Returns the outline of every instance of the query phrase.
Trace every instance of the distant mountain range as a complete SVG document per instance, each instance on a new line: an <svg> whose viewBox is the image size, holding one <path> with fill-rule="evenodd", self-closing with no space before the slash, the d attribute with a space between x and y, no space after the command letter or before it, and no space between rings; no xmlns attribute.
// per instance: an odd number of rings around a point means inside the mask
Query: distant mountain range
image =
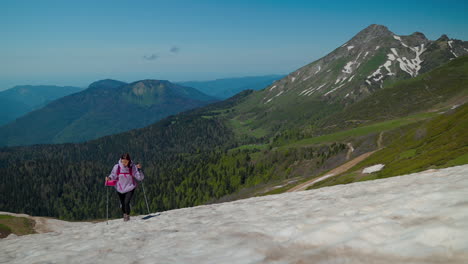
<svg viewBox="0 0 468 264"><path fill-rule="evenodd" d="M82 90L81 88L69 86L39 85L21 85L0 92L0 104L3 106L3 110L0 114L0 125L5 124L31 111L42 107L54 100L70 94L78 92Z"/></svg>
<svg viewBox="0 0 468 264"><path fill-rule="evenodd" d="M197 107L216 101L213 97L208 96L195 89L174 84L167 81L151 80L136 81L130 84L113 80L103 80L91 84L88 89L59 99L0 128L0 144L5 146L71 142L81 142L103 136L146 126L159 120L169 115Z"/></svg>
<svg viewBox="0 0 468 264"><path fill-rule="evenodd" d="M275 81L281 79L286 75L266 75L264 76L253 76L249 77L229 78L220 79L205 81L196 81L180 82L179 84L186 86L192 87L197 89L204 93L214 97L222 99L226 99L242 91L247 90L260 90L270 85Z"/></svg>

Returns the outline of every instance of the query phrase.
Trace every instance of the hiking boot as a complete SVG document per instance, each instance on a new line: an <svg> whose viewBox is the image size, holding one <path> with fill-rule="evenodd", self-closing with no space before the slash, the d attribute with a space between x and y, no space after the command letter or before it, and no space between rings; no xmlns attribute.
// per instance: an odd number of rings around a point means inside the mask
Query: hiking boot
<svg viewBox="0 0 468 264"><path fill-rule="evenodd" d="M125 214L123 215L123 219L125 222L130 220L130 219L129 215Z"/></svg>

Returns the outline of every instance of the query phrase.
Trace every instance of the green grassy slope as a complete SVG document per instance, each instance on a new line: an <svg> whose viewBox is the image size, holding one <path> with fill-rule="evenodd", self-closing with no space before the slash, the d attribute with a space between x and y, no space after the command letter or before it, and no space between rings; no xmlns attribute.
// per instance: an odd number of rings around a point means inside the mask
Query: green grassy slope
<svg viewBox="0 0 468 264"><path fill-rule="evenodd" d="M377 179L418 172L428 169L434 168L434 169L466 164L468 163L468 103L453 110L451 110L434 118L417 124L413 124L399 131L399 133L390 145L377 152L345 173L325 180L314 185L313 188L360 181ZM377 164L384 164L385 166L381 171L370 174L363 174L362 169Z"/></svg>
<svg viewBox="0 0 468 264"><path fill-rule="evenodd" d="M334 129L341 129L347 127L351 127L356 124L368 123L374 121L379 121L393 119L406 116L412 113L417 113L432 108L442 107L445 102L454 97L468 99L468 56L463 56L453 60L450 62L429 72L410 79L396 82L361 101L346 108L341 112L327 118L320 126L325 127L334 126Z"/></svg>
<svg viewBox="0 0 468 264"><path fill-rule="evenodd" d="M374 179L379 177L394 176L418 171L433 167L450 166L468 163L467 159L465 143L460 142L468 130L466 126L466 117L458 116L452 117L451 122L458 124L453 132L449 127L439 126L439 131L433 127L426 127L432 119L443 120L447 116L439 117L441 111L450 111L451 106L466 102L468 93L468 57L464 56L445 65L411 80L399 81L367 98L329 117L311 130L320 135L316 136L305 129L298 133L298 129L282 132L281 136L276 137L272 145L280 150L317 146L323 144L352 142L359 138L384 132L384 140L387 145L395 146L399 144L400 149L395 147L383 150L375 154L370 158L359 167L342 177L335 177L319 183L315 187L352 182L359 180ZM407 142L401 142L401 134L410 133L415 133L420 136L430 130L434 133L448 133L447 141L442 141L443 137L432 143L433 137L423 137L417 142L411 142L435 150L427 151L415 148ZM399 155L403 162L397 160L376 175L363 175L357 171L376 163L384 163L389 161L375 155L387 155ZM288 189L295 184L269 192L279 193ZM312 179L318 174L311 174Z"/></svg>
<svg viewBox="0 0 468 264"><path fill-rule="evenodd" d="M440 109L446 107L451 99L456 98L461 102L468 102L468 55L456 59L438 68L412 79L397 81L378 91L361 101L345 106L339 103L297 96L293 93L284 95L276 98L270 103L266 104L261 102L266 91L255 91L243 102L224 115L238 135L262 137L268 139L275 136L275 141L284 141L283 134L288 138L286 141L296 140L328 134L378 122L393 120L400 118L405 118L409 115L426 112L431 109Z"/></svg>
<svg viewBox="0 0 468 264"><path fill-rule="evenodd" d="M12 233L16 235L24 235L31 234L35 233L34 229L35 221L24 217L17 217L9 215L0 215L0 238L3 238L8 236L8 235Z"/></svg>

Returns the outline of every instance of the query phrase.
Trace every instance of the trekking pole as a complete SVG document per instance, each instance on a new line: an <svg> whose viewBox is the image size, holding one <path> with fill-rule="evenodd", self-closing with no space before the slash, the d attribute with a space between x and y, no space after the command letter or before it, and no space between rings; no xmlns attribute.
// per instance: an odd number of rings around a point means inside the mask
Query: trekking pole
<svg viewBox="0 0 468 264"><path fill-rule="evenodd" d="M144 181L142 181L142 187L144 195L146 205L148 213L149 215L150 213L150 212L147 199L144 187ZM135 163L138 165L139 163L140 162Z"/></svg>
<svg viewBox="0 0 468 264"><path fill-rule="evenodd" d="M150 212L146 196L144 186L144 182L142 182L142 186L145 200L148 212L149 215L150 213Z"/></svg>
<svg viewBox="0 0 468 264"><path fill-rule="evenodd" d="M108 226L108 190L107 186L105 186L106 190L106 223Z"/></svg>

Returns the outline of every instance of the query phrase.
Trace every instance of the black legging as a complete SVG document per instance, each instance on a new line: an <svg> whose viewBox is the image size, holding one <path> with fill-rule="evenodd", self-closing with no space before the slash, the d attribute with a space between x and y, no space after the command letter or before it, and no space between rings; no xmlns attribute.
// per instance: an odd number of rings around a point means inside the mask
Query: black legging
<svg viewBox="0 0 468 264"><path fill-rule="evenodd" d="M134 191L135 190L133 190L126 193L123 193L117 192L119 196L121 205L121 207L123 214L131 215L130 214L130 201L133 195Z"/></svg>

